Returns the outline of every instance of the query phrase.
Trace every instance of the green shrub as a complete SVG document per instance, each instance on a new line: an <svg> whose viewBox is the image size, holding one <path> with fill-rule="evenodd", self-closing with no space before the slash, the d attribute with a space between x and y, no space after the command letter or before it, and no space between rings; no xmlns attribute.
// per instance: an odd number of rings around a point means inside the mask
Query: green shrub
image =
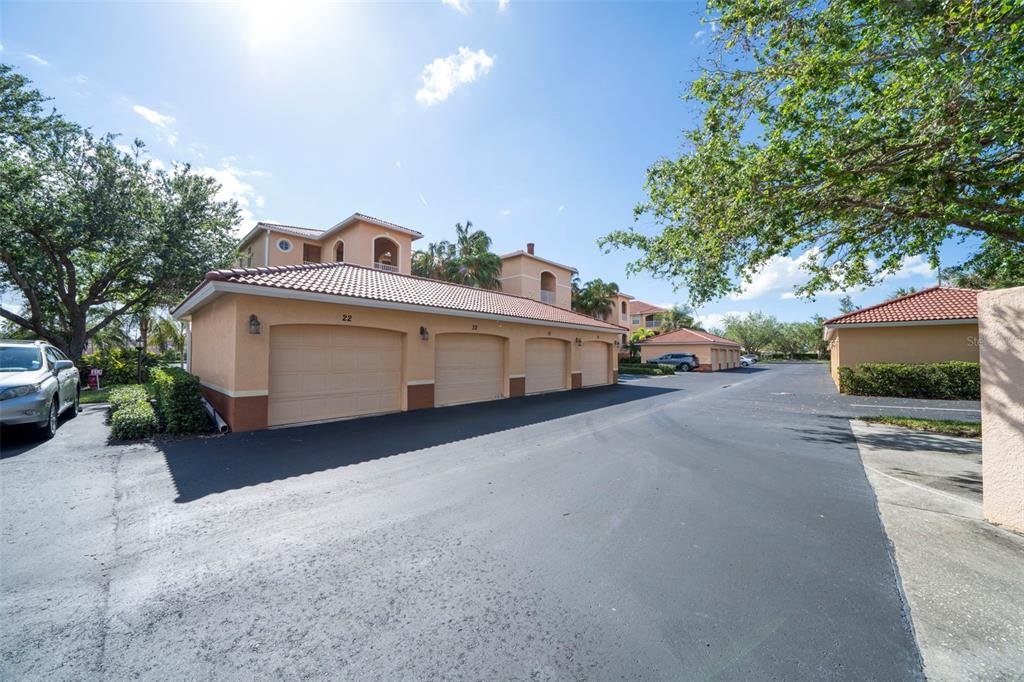
<svg viewBox="0 0 1024 682"><path fill-rule="evenodd" d="M148 401L149 397L146 387L140 384L130 384L132 385L118 386L111 389L108 399L112 409L115 412L125 405L132 403L143 401Z"/></svg>
<svg viewBox="0 0 1024 682"><path fill-rule="evenodd" d="M644 375L673 375L676 371L674 366L662 364L642 364L620 363L619 368L620 373Z"/></svg>
<svg viewBox="0 0 1024 682"><path fill-rule="evenodd" d="M914 398L976 400L980 399L980 364L960 361L922 364L866 363L850 367L839 367L840 392L857 395Z"/></svg>
<svg viewBox="0 0 1024 682"><path fill-rule="evenodd" d="M208 418L202 403L199 378L182 369L171 367L153 369L151 373L156 403L156 410L165 431L172 433L191 433L206 430L208 426Z"/></svg>
<svg viewBox="0 0 1024 682"><path fill-rule="evenodd" d="M89 369L100 369L104 372L100 378L101 385L132 384L137 382L137 373L138 351L134 349L116 348L100 350L83 356L79 366L82 374L82 384L87 386ZM148 382L150 368L157 366L160 360L155 354L146 352L143 359L144 368L142 382Z"/></svg>
<svg viewBox="0 0 1024 682"><path fill-rule="evenodd" d="M111 418L112 434L115 439L126 440L144 438L153 434L158 428L158 420L151 404L146 400L140 400L122 405L119 409L115 410Z"/></svg>

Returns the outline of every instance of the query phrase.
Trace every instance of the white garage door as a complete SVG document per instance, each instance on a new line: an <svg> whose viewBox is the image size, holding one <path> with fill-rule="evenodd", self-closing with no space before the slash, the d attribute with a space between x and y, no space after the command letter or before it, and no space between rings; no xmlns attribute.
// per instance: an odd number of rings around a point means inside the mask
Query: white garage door
<svg viewBox="0 0 1024 682"><path fill-rule="evenodd" d="M495 336L466 334L441 334L436 337L435 360L435 405L440 406L495 399L503 397L504 376L504 339Z"/></svg>
<svg viewBox="0 0 1024 682"><path fill-rule="evenodd" d="M567 342L555 339L531 339L526 342L526 367L525 392L528 394L566 389L567 350L568 346Z"/></svg>
<svg viewBox="0 0 1024 682"><path fill-rule="evenodd" d="M280 425L397 411L401 409L402 336L396 332L356 327L321 325L285 325L271 327L270 346L268 425Z"/></svg>
<svg viewBox="0 0 1024 682"><path fill-rule="evenodd" d="M581 356L582 372L582 387L609 383L608 368L608 344L593 341L583 343Z"/></svg>

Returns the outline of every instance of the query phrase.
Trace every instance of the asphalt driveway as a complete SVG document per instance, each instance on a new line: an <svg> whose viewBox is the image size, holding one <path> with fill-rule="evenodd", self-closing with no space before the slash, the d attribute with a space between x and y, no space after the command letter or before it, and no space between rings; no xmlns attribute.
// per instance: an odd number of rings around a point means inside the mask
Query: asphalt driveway
<svg viewBox="0 0 1024 682"><path fill-rule="evenodd" d="M54 440L39 445L4 434L0 474L2 521L0 676L4 679L246 679L259 678L402 679L919 679L920 665L887 543L847 418L866 410L834 392L823 365L761 366L732 372L647 379L613 387L281 430L186 440L160 445L107 446L102 411L94 407L62 426Z"/></svg>

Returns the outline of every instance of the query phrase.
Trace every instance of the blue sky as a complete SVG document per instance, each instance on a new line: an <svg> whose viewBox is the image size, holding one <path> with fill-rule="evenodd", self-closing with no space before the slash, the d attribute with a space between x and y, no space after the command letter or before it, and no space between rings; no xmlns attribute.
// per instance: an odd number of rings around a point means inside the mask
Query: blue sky
<svg viewBox="0 0 1024 682"><path fill-rule="evenodd" d="M633 224L632 208L642 199L645 170L656 158L679 151L682 130L695 124L697 112L680 98L711 46L698 3L437 2L380 4L252 3L240 4L4 3L0 8L0 59L27 74L63 114L100 132L119 132L126 143L139 136L159 162L184 161L218 178L243 207L250 226L256 218L324 229L357 210L422 231L426 242L452 237L454 223L468 219L491 235L500 254L536 241L538 255L577 266L584 281L597 277L618 282L624 292L660 306L687 299L669 283L643 275L625 276L629 252L602 254L594 242L604 233ZM838 313L838 295L822 295L814 302L793 299L789 293L802 279L795 260L781 259L762 273L745 293L701 307L705 322L714 327L723 313L762 310L788 321ZM859 305L878 303L896 286L930 286L935 276L917 259L880 288L852 294Z"/></svg>

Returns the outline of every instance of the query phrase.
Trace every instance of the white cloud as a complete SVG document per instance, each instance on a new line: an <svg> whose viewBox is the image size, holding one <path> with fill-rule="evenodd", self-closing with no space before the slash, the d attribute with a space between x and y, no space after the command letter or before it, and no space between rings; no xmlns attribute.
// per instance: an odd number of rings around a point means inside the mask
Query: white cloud
<svg viewBox="0 0 1024 682"><path fill-rule="evenodd" d="M813 251L809 250L794 259L787 256L778 256L774 257L752 277L750 282L744 284L740 292L730 295L731 300L748 300L769 294L790 290L807 280L808 274L803 268L814 255Z"/></svg>
<svg viewBox="0 0 1024 682"><path fill-rule="evenodd" d="M459 86L470 83L489 72L495 60L482 49L474 52L465 47L460 47L457 53L444 58L438 58L426 66L421 76L423 86L416 93L416 100L424 105L429 106L446 100Z"/></svg>
<svg viewBox="0 0 1024 682"><path fill-rule="evenodd" d="M79 74L75 76L74 80L79 84L86 84L88 81L87 77L81 74Z"/></svg>
<svg viewBox="0 0 1024 682"><path fill-rule="evenodd" d="M156 111L141 105L134 105L132 110L152 124L165 129L172 125L176 120L173 116L162 114Z"/></svg>
<svg viewBox="0 0 1024 682"><path fill-rule="evenodd" d="M448 6L457 11L464 14L468 12L468 2L461 0L442 0L443 4Z"/></svg>
<svg viewBox="0 0 1024 682"><path fill-rule="evenodd" d="M714 313L700 314L693 316L696 322L705 329L709 329L716 328L721 329L724 325L724 320L726 316L735 316L742 317L747 315L750 311L731 310L724 313Z"/></svg>
<svg viewBox="0 0 1024 682"><path fill-rule="evenodd" d="M238 228L242 234L252 229L257 222L253 212L252 208L262 209L265 204L265 199L246 178L265 177L266 173L259 171L250 171L241 169L235 166L232 159L226 158L221 161L221 168L206 167L196 168L197 172L212 178L220 184L220 189L216 195L217 199L222 201L233 200L237 202L242 220Z"/></svg>
<svg viewBox="0 0 1024 682"><path fill-rule="evenodd" d="M706 34L705 30L701 29L701 30L696 31L693 36L694 40L699 40Z"/></svg>
<svg viewBox="0 0 1024 682"><path fill-rule="evenodd" d="M512 213L510 209L504 209L500 212L502 216L508 216Z"/></svg>
<svg viewBox="0 0 1024 682"><path fill-rule="evenodd" d="M560 205L557 210L558 213L560 213L564 212L566 207L564 205Z"/></svg>
<svg viewBox="0 0 1024 682"><path fill-rule="evenodd" d="M401 169L402 167L401 161L400 160L396 160L395 163L396 168Z"/></svg>
<svg viewBox="0 0 1024 682"><path fill-rule="evenodd" d="M418 195L420 200L424 206L429 207L429 205L422 193L418 193L420 194Z"/></svg>
<svg viewBox="0 0 1024 682"><path fill-rule="evenodd" d="M499 0L498 5L498 7L499 11L505 11L508 7L510 0Z"/></svg>
<svg viewBox="0 0 1024 682"><path fill-rule="evenodd" d="M43 66L48 66L49 62L43 58L34 54L26 53L25 57Z"/></svg>

